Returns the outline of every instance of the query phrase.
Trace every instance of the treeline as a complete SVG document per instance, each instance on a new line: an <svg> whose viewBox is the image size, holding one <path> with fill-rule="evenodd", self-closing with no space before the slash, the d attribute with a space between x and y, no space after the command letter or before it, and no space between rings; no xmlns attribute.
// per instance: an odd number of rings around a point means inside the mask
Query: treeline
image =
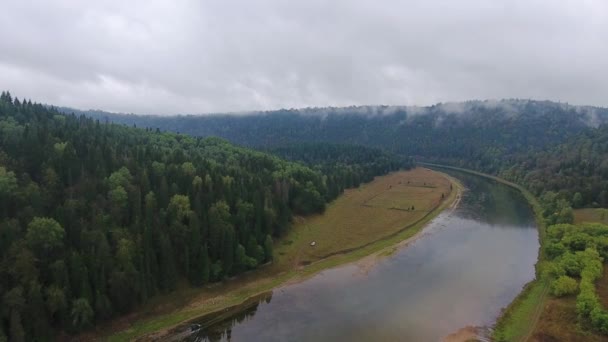
<svg viewBox="0 0 608 342"><path fill-rule="evenodd" d="M440 160L454 164L467 161L469 168L499 171L502 165L500 159L531 150L540 151L564 142L569 138L602 124L608 122L608 109L593 107L574 106L554 102L511 99L498 101L475 101L441 104L425 107L376 106L333 108L311 108L252 113L244 115L164 116L144 116L115 114L98 111L81 112L99 119L126 124L157 128L199 136L218 136L239 144L257 147L279 147L287 145L316 142L344 143L379 147L399 154L431 160ZM63 109L69 113L73 109Z"/></svg>
<svg viewBox="0 0 608 342"><path fill-rule="evenodd" d="M335 196L328 186L327 179L339 179L325 168L326 174L297 163L287 162L271 155L238 147L216 138L203 139L148 129L140 129L105 123L84 116L66 115L43 105L17 99L4 91L0 97L0 307L0 341L51 340L60 331L71 333L86 329L98 322L126 312L155 295L172 291L181 279L196 286L221 280L273 260L273 240L288 229L293 214L304 215L323 211L328 200ZM378 168L373 171L386 172L390 169Z"/></svg>
<svg viewBox="0 0 608 342"><path fill-rule="evenodd" d="M302 162L312 168L326 175L325 182L327 186L327 200L332 200L342 193L344 189L357 187L362 183L370 182L376 176L400 169L409 169L415 166L411 157L400 157L380 149L356 145L352 145L321 143L304 143L295 145L295 144L269 149L268 151L285 159Z"/></svg>
<svg viewBox="0 0 608 342"><path fill-rule="evenodd" d="M526 186L538 196L551 191L574 207L591 206L608 207L608 128L601 126L608 122L608 109L594 107L574 106L546 101L516 100L501 100L440 104L428 107L386 107L313 108L298 110L284 110L237 116L222 115L158 117L109 114L101 112L90 112L86 114L113 121L146 126L204 136L220 136L234 142L251 146L268 148L317 142L345 143L379 147L401 155L414 156L420 160L447 164L476 170L497 175Z"/></svg>
<svg viewBox="0 0 608 342"><path fill-rule="evenodd" d="M608 207L608 125L603 125L596 129L591 129L580 134L559 145L548 148L542 151L521 154L512 159L510 166L505 168L501 175L526 186L536 194L540 194L551 191L572 204L574 208L587 207Z"/></svg>

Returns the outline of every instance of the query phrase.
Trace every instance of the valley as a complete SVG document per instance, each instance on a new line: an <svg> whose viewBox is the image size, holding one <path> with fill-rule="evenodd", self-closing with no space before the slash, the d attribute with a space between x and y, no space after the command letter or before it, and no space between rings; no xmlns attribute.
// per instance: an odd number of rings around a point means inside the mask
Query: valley
<svg viewBox="0 0 608 342"><path fill-rule="evenodd" d="M255 296L262 294L286 283L298 283L326 269L365 258L369 268L375 263L374 259L392 254L400 246L415 238L427 223L446 208L454 204L461 195L462 187L458 181L441 173L424 168L417 168L413 170L397 172L377 178L371 182L349 190L329 205L322 215L296 219L296 223L285 237L278 241L275 250L276 259L272 264L266 265L254 273L244 274L222 284L201 290L183 290L177 305L174 296L159 299L159 303L146 306L140 311L151 313L151 319L140 313L133 316L130 322L117 325L121 331L117 331L108 336L109 340L121 341L152 333L149 338L161 338L156 330L166 333L168 328L184 321L240 304ZM414 210L404 210L397 205L414 206ZM372 206L368 203L374 199L378 204ZM116 329L109 325L108 329ZM314 240L315 246L310 245Z"/></svg>
<svg viewBox="0 0 608 342"><path fill-rule="evenodd" d="M529 0L393 1L148 1L2 0L0 18L0 342L395 342L608 342L608 46L608 0L565 1Z"/></svg>

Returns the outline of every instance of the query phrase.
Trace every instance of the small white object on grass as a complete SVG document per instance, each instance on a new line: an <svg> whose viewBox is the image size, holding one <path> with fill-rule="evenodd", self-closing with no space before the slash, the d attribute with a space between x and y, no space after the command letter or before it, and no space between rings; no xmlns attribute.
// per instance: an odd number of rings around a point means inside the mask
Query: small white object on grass
<svg viewBox="0 0 608 342"><path fill-rule="evenodd" d="M312 246L315 246L316 244L316 242L314 241L313 242L312 241L310 245Z"/></svg>

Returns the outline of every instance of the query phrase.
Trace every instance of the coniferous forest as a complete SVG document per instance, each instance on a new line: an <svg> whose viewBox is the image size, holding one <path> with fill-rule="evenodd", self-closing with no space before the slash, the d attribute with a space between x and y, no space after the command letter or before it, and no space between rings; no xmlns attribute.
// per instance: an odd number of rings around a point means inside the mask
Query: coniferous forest
<svg viewBox="0 0 608 342"><path fill-rule="evenodd" d="M574 208L608 206L608 137L605 113L591 108L566 109L553 103L511 101L509 110L477 102L465 103L466 116L433 107L419 115L397 112L380 115L334 112L325 116L287 112L235 117L228 116L155 118L60 110L12 97L7 91L0 96L0 305L0 341L47 340L58 334L74 334L134 309L154 296L174 292L179 284L198 286L215 283L273 261L273 244L288 231L294 216L322 213L328 203L347 190L394 170L414 167L413 155L420 160L444 163L491 173L525 186L541 199L542 213L548 224L572 223ZM185 123L191 136L169 131ZM236 146L222 138L249 146Z"/></svg>
<svg viewBox="0 0 608 342"><path fill-rule="evenodd" d="M608 0L568 1L537 0L393 1L390 5L368 1L85 1L3 0L0 12L0 342L101 341L264 341L563 341L608 342L608 166L608 44Z"/></svg>
<svg viewBox="0 0 608 342"><path fill-rule="evenodd" d="M224 279L273 261L273 241L288 230L293 216L323 212L327 204L344 190L396 169L412 167L411 158L399 158L372 148L340 146L286 148L270 152L295 161L286 161L276 156L236 146L218 138L202 138L106 123L85 116L67 115L49 107L12 97L7 91L0 96L0 302L0 341L49 340L58 333L76 333L115 316L127 313L153 296L173 291L181 280L197 287ZM332 160L338 155L345 156L337 162Z"/></svg>
<svg viewBox="0 0 608 342"><path fill-rule="evenodd" d="M474 101L441 104L425 107L372 106L337 108L312 108L251 113L247 115L173 116L147 116L116 114L97 111L84 111L86 115L119 123L140 125L201 136L218 136L239 144L281 151L287 146L326 143L359 144L381 148L399 155L414 156L418 160L453 165L496 175L525 186L537 196L547 193L550 198L556 197L568 206L579 207L604 207L608 205L608 109L544 101L510 99L498 101ZM74 110L63 108L67 113ZM290 153L281 153L288 158Z"/></svg>

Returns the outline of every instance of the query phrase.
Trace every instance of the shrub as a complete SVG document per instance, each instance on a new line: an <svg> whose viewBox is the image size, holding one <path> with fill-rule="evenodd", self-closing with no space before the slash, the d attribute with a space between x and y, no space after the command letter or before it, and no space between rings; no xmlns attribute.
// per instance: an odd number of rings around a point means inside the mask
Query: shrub
<svg viewBox="0 0 608 342"><path fill-rule="evenodd" d="M576 280L570 277L566 276L562 276L553 281L551 288L551 294L557 297L560 297L576 293L578 289L578 285Z"/></svg>
<svg viewBox="0 0 608 342"><path fill-rule="evenodd" d="M593 284L585 279L582 279L580 285L580 292L577 297L576 304L576 309L580 319L584 319L588 317L593 310L599 306L599 301L597 296L595 293L595 288Z"/></svg>
<svg viewBox="0 0 608 342"><path fill-rule="evenodd" d="M594 328L595 328L604 334L608 334L608 313L604 310L599 306L599 305L593 309L590 314L591 322Z"/></svg>
<svg viewBox="0 0 608 342"><path fill-rule="evenodd" d="M593 238L584 232L577 231L575 232L570 232L565 234L561 241L561 242L571 250L576 251L583 251L593 243Z"/></svg>
<svg viewBox="0 0 608 342"><path fill-rule="evenodd" d="M559 261L560 266L565 270L566 274L570 276L574 276L579 277L583 266L581 262L579 257L578 259L574 254L568 252L563 255L562 256Z"/></svg>
<svg viewBox="0 0 608 342"><path fill-rule="evenodd" d="M546 252L549 259L554 259L562 255L566 252L566 247L561 243L549 243L546 248Z"/></svg>
<svg viewBox="0 0 608 342"><path fill-rule="evenodd" d="M551 278L558 278L565 275L567 273L566 272L560 263L552 262L546 266L544 273L545 271L547 275L547 276Z"/></svg>

